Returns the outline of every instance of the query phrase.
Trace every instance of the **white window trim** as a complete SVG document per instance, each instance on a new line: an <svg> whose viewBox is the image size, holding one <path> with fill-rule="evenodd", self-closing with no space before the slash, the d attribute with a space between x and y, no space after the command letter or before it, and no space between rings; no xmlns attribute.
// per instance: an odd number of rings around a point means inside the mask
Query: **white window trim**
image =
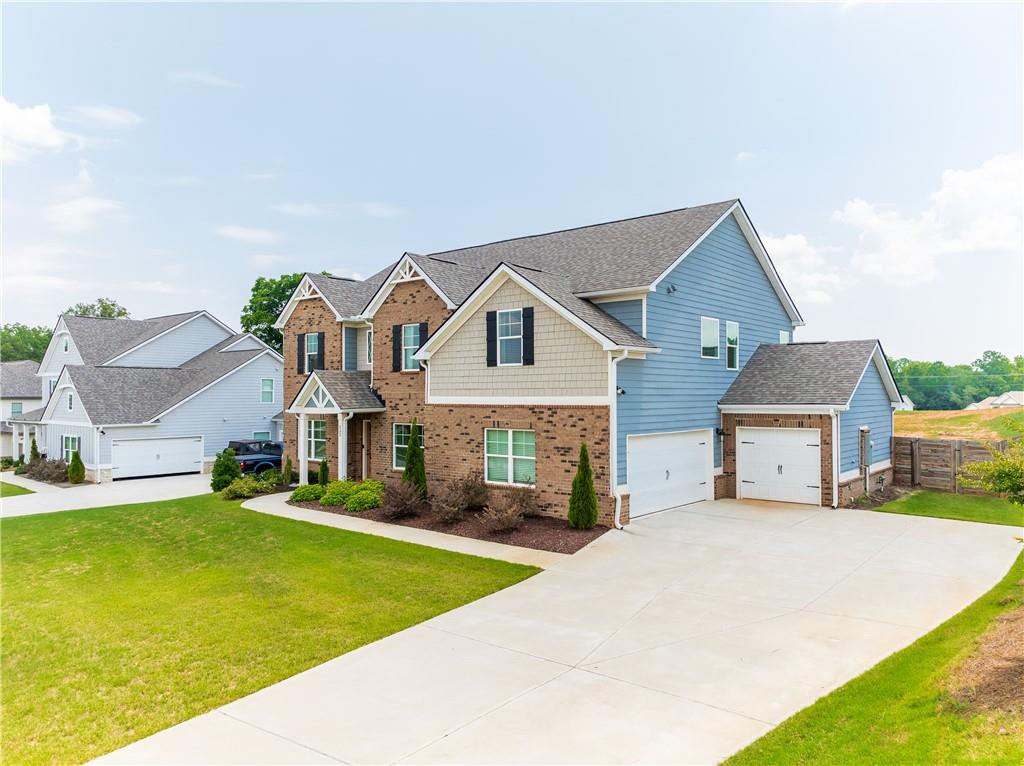
<svg viewBox="0 0 1024 766"><path fill-rule="evenodd" d="M319 461L328 459L327 452L327 424L325 420L313 419L308 419L306 428L307 432L306 437L307 459ZM314 438L313 432L314 430L313 423L319 423L323 424L324 431L322 439ZM323 457L316 457L315 445L322 441L324 445L324 453Z"/></svg>
<svg viewBox="0 0 1024 766"><path fill-rule="evenodd" d="M699 328L699 348L700 358L705 359L714 359L716 360L721 358L721 324L719 319L711 317L701 316ZM704 321L715 322L716 335L715 356L704 355L703 332Z"/></svg>
<svg viewBox="0 0 1024 766"><path fill-rule="evenodd" d="M319 355L320 351L319 344L319 335L316 333L306 333L304 337L304 359L305 371L307 374L313 372L314 368L311 364L310 359L309 340L311 337L315 339L316 345L316 350L312 353L314 366L315 364L315 360Z"/></svg>
<svg viewBox="0 0 1024 766"><path fill-rule="evenodd" d="M73 392L69 392L67 402L67 411L73 411Z"/></svg>
<svg viewBox="0 0 1024 766"><path fill-rule="evenodd" d="M272 431L266 430L268 431L256 431L252 432L252 436L253 440L262 441L272 441ZM261 437L256 434L267 434L267 437Z"/></svg>
<svg viewBox="0 0 1024 766"><path fill-rule="evenodd" d="M392 470L400 471L404 471L405 466L399 466L397 463L397 450L398 446L408 446L408 444L402 445L397 445L396 440L396 433L399 426L409 427L411 430L412 422L406 423L396 423L392 423ZM425 452L425 430L423 424L417 423L420 430L421 449ZM411 431L410 429L410 439L411 437Z"/></svg>
<svg viewBox="0 0 1024 766"><path fill-rule="evenodd" d="M406 350L412 348L414 356L416 351L421 346L421 341L419 337L419 323L406 323L401 326L401 349L402 353L401 368L401 372L419 372L420 368L419 363L413 355L412 361L413 367L406 367ZM416 342L415 346L410 346L406 344L406 327L416 327Z"/></svg>
<svg viewBox="0 0 1024 766"><path fill-rule="evenodd" d="M276 385L273 377L260 377L260 384L259 401L263 404L273 404L276 400ZM263 398L264 393L265 393L263 384L267 381L270 381L270 393L271 397L268 401Z"/></svg>
<svg viewBox="0 0 1024 766"><path fill-rule="evenodd" d="M366 362L367 366L372 367L373 365L373 329L369 328L366 333L366 347L365 351L366 357Z"/></svg>
<svg viewBox="0 0 1024 766"><path fill-rule="evenodd" d="M77 452L81 455L81 436L72 434L62 434L62 444L61 457L69 466L71 461L71 457L68 453L67 444L67 439L74 439L76 447L71 452Z"/></svg>
<svg viewBox="0 0 1024 766"><path fill-rule="evenodd" d="M740 324L738 321L726 320L726 352L725 356L726 360L726 369L732 371L739 370L740 342ZM735 325L736 329L736 344L733 346L729 341L729 328L730 324ZM729 366L729 348L736 348L735 361L735 366Z"/></svg>
<svg viewBox="0 0 1024 766"><path fill-rule="evenodd" d="M534 474L535 480L537 475L536 466L536 431L532 429L520 429L484 428L483 473L485 483L496 486L533 487L536 484L514 482L514 459L534 461ZM531 458L523 456L513 456L513 431L529 432L534 434L534 456ZM507 433L508 453L503 455L487 453L487 434L492 431L503 431ZM507 475L508 481L496 481L488 478L487 463L489 457L505 458L508 462L508 471Z"/></svg>
<svg viewBox="0 0 1024 766"><path fill-rule="evenodd" d="M10 417L15 417L19 416L23 414L23 402L11 402L11 408ZM15 411L15 406L19 407L16 413Z"/></svg>
<svg viewBox="0 0 1024 766"><path fill-rule="evenodd" d="M498 310L496 314L496 343L497 365L513 367L518 366L523 366L523 323L522 308ZM502 362L501 344L503 340L509 341L518 339L520 343L520 350L518 362ZM514 314L519 313L519 324L520 330L519 335L501 336L501 319L502 315Z"/></svg>

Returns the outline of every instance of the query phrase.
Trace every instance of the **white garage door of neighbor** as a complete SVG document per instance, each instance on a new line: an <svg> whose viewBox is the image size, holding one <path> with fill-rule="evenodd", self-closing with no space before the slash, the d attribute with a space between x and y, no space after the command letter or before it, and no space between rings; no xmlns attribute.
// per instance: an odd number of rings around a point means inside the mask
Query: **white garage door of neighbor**
<svg viewBox="0 0 1024 766"><path fill-rule="evenodd" d="M634 518L660 510L709 499L713 496L713 479L712 474L713 446L712 433L709 429L700 431L673 432L645 435L628 435L627 440L627 462L630 518Z"/></svg>
<svg viewBox="0 0 1024 766"><path fill-rule="evenodd" d="M197 472L202 471L203 442L201 436L189 437L120 440L112 440L111 449L112 479Z"/></svg>
<svg viewBox="0 0 1024 766"><path fill-rule="evenodd" d="M759 428L737 428L739 497L753 499L820 505L821 495L820 432L815 429Z"/></svg>

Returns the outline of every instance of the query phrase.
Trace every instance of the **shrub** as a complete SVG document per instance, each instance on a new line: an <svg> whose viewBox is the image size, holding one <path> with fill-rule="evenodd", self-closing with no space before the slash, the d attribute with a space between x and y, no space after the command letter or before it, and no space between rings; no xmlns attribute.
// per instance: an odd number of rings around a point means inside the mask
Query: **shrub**
<svg viewBox="0 0 1024 766"><path fill-rule="evenodd" d="M317 483L321 486L326 487L329 482L329 465L327 460L323 459L319 463Z"/></svg>
<svg viewBox="0 0 1024 766"><path fill-rule="evenodd" d="M211 487L213 491L221 491L236 479L241 478L241 469L235 457L234 449L228 448L217 454L211 473Z"/></svg>
<svg viewBox="0 0 1024 766"><path fill-rule="evenodd" d="M36 480L52 483L59 483L67 481L67 464L62 460L51 460L40 457L26 465L26 470L22 472L29 477Z"/></svg>
<svg viewBox="0 0 1024 766"><path fill-rule="evenodd" d="M382 502L382 498L381 493L376 492L371 488L366 488L358 485L357 488L349 497L345 505L348 510L352 512L359 512L380 506Z"/></svg>
<svg viewBox="0 0 1024 766"><path fill-rule="evenodd" d="M503 494L494 499L488 507L482 512L481 516L487 529L494 533L502 533L514 531L522 525L524 518L523 513L512 497Z"/></svg>
<svg viewBox="0 0 1024 766"><path fill-rule="evenodd" d="M487 506L489 498L489 491L488 487L482 478L474 476L461 479L453 483L458 489L462 496L462 504L464 509L469 510L478 510Z"/></svg>
<svg viewBox="0 0 1024 766"><path fill-rule="evenodd" d="M303 502L307 502L318 501L324 493L325 488L318 484L307 484L305 485L299 485L291 494L289 499L292 501Z"/></svg>
<svg viewBox="0 0 1024 766"><path fill-rule="evenodd" d="M292 466L290 456L286 456L281 473L282 483L291 485L290 484L296 481L296 476Z"/></svg>
<svg viewBox="0 0 1024 766"><path fill-rule="evenodd" d="M320 498L320 504L324 506L345 506L350 496L359 489L359 483L347 480L333 481L328 484Z"/></svg>
<svg viewBox="0 0 1024 766"><path fill-rule="evenodd" d="M14 471L15 475L21 475L26 474L28 470L28 466L23 462L20 462L16 464Z"/></svg>
<svg viewBox="0 0 1024 766"><path fill-rule="evenodd" d="M227 500L252 498L257 495L271 492L275 489L275 485L260 480L253 476L247 476L233 480L227 487L221 491L222 498Z"/></svg>
<svg viewBox="0 0 1024 766"><path fill-rule="evenodd" d="M72 459L70 464L67 469L67 480L71 483L75 484L82 483L85 478L85 467L78 451L72 453Z"/></svg>
<svg viewBox="0 0 1024 766"><path fill-rule="evenodd" d="M517 487L505 491L504 494L513 505L518 508L525 518L533 518L541 516L541 508L535 491L533 487Z"/></svg>
<svg viewBox="0 0 1024 766"><path fill-rule="evenodd" d="M384 490L383 496L384 502L384 512L387 517L394 519L417 514L422 501L418 490L412 483L402 480L389 482Z"/></svg>
<svg viewBox="0 0 1024 766"><path fill-rule="evenodd" d="M15 464L13 458L9 457L2 457L0 460L0 469L4 469L4 470L12 468Z"/></svg>
<svg viewBox="0 0 1024 766"><path fill-rule="evenodd" d="M570 526L577 529L592 529L597 523L598 502L591 469L587 444L581 443L579 459L576 474L573 480L571 493L569 501L568 520Z"/></svg>
<svg viewBox="0 0 1024 766"><path fill-rule="evenodd" d="M410 484L416 488L420 500L425 500L427 496L427 484L424 457L420 435L420 428L414 418L411 425L409 442L407 447L405 465L402 476L402 481Z"/></svg>
<svg viewBox="0 0 1024 766"><path fill-rule="evenodd" d="M439 519L446 524L452 524L462 521L465 517L466 513L465 496L458 482L453 482L443 486L431 499L431 504Z"/></svg>
<svg viewBox="0 0 1024 766"><path fill-rule="evenodd" d="M31 441L30 450L30 455L29 462L34 462L40 459L41 455L38 449L35 437L32 437Z"/></svg>
<svg viewBox="0 0 1024 766"><path fill-rule="evenodd" d="M283 484L281 473L276 469L270 468L259 473L258 477L260 481L276 486Z"/></svg>

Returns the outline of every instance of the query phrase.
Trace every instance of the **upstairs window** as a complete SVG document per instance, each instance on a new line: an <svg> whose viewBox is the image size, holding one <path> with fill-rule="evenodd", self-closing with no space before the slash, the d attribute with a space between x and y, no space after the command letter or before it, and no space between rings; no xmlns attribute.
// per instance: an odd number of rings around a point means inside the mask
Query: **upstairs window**
<svg viewBox="0 0 1024 766"><path fill-rule="evenodd" d="M719 320L716 318L700 317L701 358L716 359L720 358L720 329Z"/></svg>
<svg viewBox="0 0 1024 766"><path fill-rule="evenodd" d="M66 335L63 340L63 352L68 354L69 350L69 339Z"/></svg>
<svg viewBox="0 0 1024 766"><path fill-rule="evenodd" d="M783 330L779 332L779 344L789 344L791 341L791 332L789 331Z"/></svg>
<svg viewBox="0 0 1024 766"><path fill-rule="evenodd" d="M305 368L306 374L316 369L319 353L319 336L315 333L307 333L305 336Z"/></svg>
<svg viewBox="0 0 1024 766"><path fill-rule="evenodd" d="M70 465L73 454L80 451L80 436L62 435L62 455L64 462Z"/></svg>
<svg viewBox="0 0 1024 766"><path fill-rule="evenodd" d="M67 408L68 412L73 411L73 394L69 392L67 399Z"/></svg>
<svg viewBox="0 0 1024 766"><path fill-rule="evenodd" d="M726 365L728 370L739 370L739 323L734 321L726 321Z"/></svg>
<svg viewBox="0 0 1024 766"><path fill-rule="evenodd" d="M16 417L22 415L23 411L23 402L12 402L11 407L11 416Z"/></svg>
<svg viewBox="0 0 1024 766"><path fill-rule="evenodd" d="M497 311L498 349L498 365L521 365L523 361L523 332L522 309Z"/></svg>
<svg viewBox="0 0 1024 766"><path fill-rule="evenodd" d="M369 367L373 365L373 329L368 329L366 336L366 363Z"/></svg>
<svg viewBox="0 0 1024 766"><path fill-rule="evenodd" d="M260 399L261 403L274 403L274 378L261 378Z"/></svg>
<svg viewBox="0 0 1024 766"><path fill-rule="evenodd" d="M417 371L419 367L418 363L413 357L420 345L420 324L403 324L401 332L402 354L402 371Z"/></svg>

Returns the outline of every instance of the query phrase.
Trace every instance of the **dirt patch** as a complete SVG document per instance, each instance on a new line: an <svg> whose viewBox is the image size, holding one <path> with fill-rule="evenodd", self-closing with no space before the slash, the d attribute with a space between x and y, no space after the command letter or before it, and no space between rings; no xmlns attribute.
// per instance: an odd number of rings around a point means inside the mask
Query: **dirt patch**
<svg viewBox="0 0 1024 766"><path fill-rule="evenodd" d="M977 649L953 672L948 688L952 698L972 712L989 711L999 711L1024 719L1024 605L1019 605L1014 609L998 617L988 631L980 640Z"/></svg>
<svg viewBox="0 0 1024 766"><path fill-rule="evenodd" d="M890 485L880 490L876 490L869 495L863 495L847 503L845 507L863 510L871 510L903 497L915 491Z"/></svg>
<svg viewBox="0 0 1024 766"><path fill-rule="evenodd" d="M478 514L470 513L463 521L445 525L427 505L423 505L418 515L395 519L388 518L382 508L371 509L360 513L349 512L342 507L325 507L316 502L289 502L290 505L349 516L489 541L571 555L608 531L608 527L598 526L590 530L578 530L570 528L565 520L548 517L527 517L520 528L511 532L495 533L490 531Z"/></svg>
<svg viewBox="0 0 1024 766"><path fill-rule="evenodd" d="M894 415L895 435L911 437L980 440L999 440L1003 438L992 421L1003 419L1015 413L1016 409L1006 408L990 408L978 410L924 411L898 412Z"/></svg>

